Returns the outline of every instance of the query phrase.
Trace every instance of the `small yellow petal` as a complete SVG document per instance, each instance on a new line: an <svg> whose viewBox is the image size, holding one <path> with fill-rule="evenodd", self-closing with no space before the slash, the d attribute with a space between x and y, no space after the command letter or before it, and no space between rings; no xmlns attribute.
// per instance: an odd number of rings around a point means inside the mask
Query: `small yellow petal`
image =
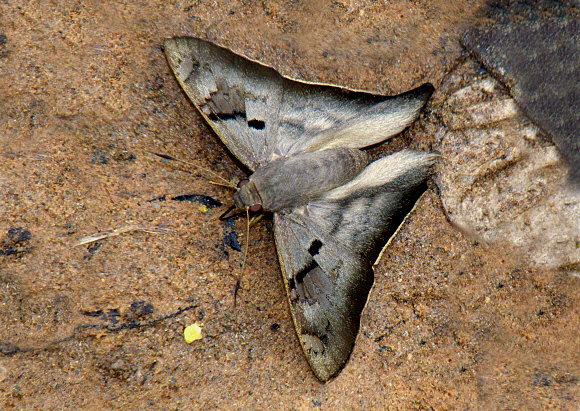
<svg viewBox="0 0 580 411"><path fill-rule="evenodd" d="M193 342L193 341L200 340L202 337L202 330L203 324L202 324L195 322L195 323L189 326L184 329L184 337L187 344L189 344Z"/></svg>
<svg viewBox="0 0 580 411"><path fill-rule="evenodd" d="M200 205L199 207L199 211L204 214L206 214L208 211L208 207L205 205Z"/></svg>

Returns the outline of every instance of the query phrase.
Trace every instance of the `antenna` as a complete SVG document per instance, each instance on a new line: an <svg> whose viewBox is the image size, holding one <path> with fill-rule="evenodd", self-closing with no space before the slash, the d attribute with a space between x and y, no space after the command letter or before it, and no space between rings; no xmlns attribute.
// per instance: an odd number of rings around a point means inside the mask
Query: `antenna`
<svg viewBox="0 0 580 411"><path fill-rule="evenodd" d="M210 180L210 183L216 185L225 187L236 190L237 186L231 183L227 180L218 174L211 170L189 162L182 160L176 158L169 155L147 151L151 154L155 155L164 159L175 161L191 167L196 168L205 172L212 175L218 179L223 181L223 183L214 182Z"/></svg>

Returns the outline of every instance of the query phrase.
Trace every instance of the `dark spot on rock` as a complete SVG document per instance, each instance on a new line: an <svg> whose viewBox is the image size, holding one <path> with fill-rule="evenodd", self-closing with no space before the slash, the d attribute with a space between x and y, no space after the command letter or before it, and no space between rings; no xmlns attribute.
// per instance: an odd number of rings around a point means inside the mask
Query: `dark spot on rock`
<svg viewBox="0 0 580 411"><path fill-rule="evenodd" d="M132 153L128 151L124 150L120 150L115 152L112 156L115 161L134 161L137 157Z"/></svg>
<svg viewBox="0 0 580 411"><path fill-rule="evenodd" d="M0 353L4 354L5 355L12 355L17 353L20 351L19 348L9 343L1 342L0 343Z"/></svg>
<svg viewBox="0 0 580 411"><path fill-rule="evenodd" d="M146 316L152 313L153 313L154 309L152 304L151 303L147 303L143 301L136 301L138 302L133 302L130 307L131 312L136 316L139 317Z"/></svg>
<svg viewBox="0 0 580 411"><path fill-rule="evenodd" d="M178 201L197 202L209 208L213 208L222 206L222 203L209 196L196 194L191 194L187 195L183 195L174 197L171 200Z"/></svg>
<svg viewBox="0 0 580 411"><path fill-rule="evenodd" d="M104 313L102 310L90 311L82 310L81 313L82 315L87 316L93 318L103 318Z"/></svg>
<svg viewBox="0 0 580 411"><path fill-rule="evenodd" d="M578 378L576 375L565 372L563 373L555 376L554 379L558 384L567 384L574 383L578 382Z"/></svg>
<svg viewBox="0 0 580 411"><path fill-rule="evenodd" d="M149 202L165 202L166 200L166 196L162 196L160 197L155 198L153 199L147 201Z"/></svg>
<svg viewBox="0 0 580 411"><path fill-rule="evenodd" d="M226 245L235 250L241 252L242 248L237 238L237 233L232 231L233 232L230 232L226 233L224 241Z"/></svg>
<svg viewBox="0 0 580 411"><path fill-rule="evenodd" d="M30 231L26 229L20 228L10 228L7 233L10 244L14 245L23 243L27 241L32 237ZM6 240L5 243L7 243Z"/></svg>
<svg viewBox="0 0 580 411"><path fill-rule="evenodd" d="M94 255L99 248L100 250L100 248L102 244L98 242L92 242L94 243L90 243L87 248L88 253L83 257L83 260L87 261L91 259Z"/></svg>
<svg viewBox="0 0 580 411"><path fill-rule="evenodd" d="M99 164L104 165L108 164L109 161L108 158L105 153L101 152L102 151L97 151L97 152L93 154L93 157L91 161L92 164Z"/></svg>
<svg viewBox="0 0 580 411"><path fill-rule="evenodd" d="M24 253L30 250L30 248L23 248L32 236L29 230L21 228L12 228L8 230L6 237L0 245L0 256L4 256L19 255Z"/></svg>
<svg viewBox="0 0 580 411"><path fill-rule="evenodd" d="M226 228L235 228L235 223L237 218L235 217L229 217L231 218L227 218L225 221Z"/></svg>
<svg viewBox="0 0 580 411"><path fill-rule="evenodd" d="M148 90L154 91L158 91L162 89L164 85L164 79L160 76L156 76L154 80L152 81L148 81L146 86Z"/></svg>
<svg viewBox="0 0 580 411"><path fill-rule="evenodd" d="M112 325L116 325L119 324L119 319L122 317L117 309L112 309L107 311L107 316L109 320Z"/></svg>
<svg viewBox="0 0 580 411"><path fill-rule="evenodd" d="M550 378L542 373L540 373L535 375L533 384L534 386L547 387L551 385Z"/></svg>

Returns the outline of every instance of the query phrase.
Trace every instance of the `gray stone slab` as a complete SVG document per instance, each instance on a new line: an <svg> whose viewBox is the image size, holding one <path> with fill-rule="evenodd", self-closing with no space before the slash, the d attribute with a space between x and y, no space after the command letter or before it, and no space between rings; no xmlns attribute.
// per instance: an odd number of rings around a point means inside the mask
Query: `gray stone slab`
<svg viewBox="0 0 580 411"><path fill-rule="evenodd" d="M537 1L493 1L476 22L463 36L462 43L482 64L507 86L518 104L532 121L552 138L564 159L570 166L570 176L576 185L580 185L580 8L577 2Z"/></svg>

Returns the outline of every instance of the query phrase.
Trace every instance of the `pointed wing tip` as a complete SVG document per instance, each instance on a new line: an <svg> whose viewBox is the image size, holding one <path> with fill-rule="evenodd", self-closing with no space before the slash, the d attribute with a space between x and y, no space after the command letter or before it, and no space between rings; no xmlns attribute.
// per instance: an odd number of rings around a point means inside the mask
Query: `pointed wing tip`
<svg viewBox="0 0 580 411"><path fill-rule="evenodd" d="M430 83L425 83L411 91L410 93L413 93L414 97L415 97L421 100L426 103L429 99L435 90L434 86Z"/></svg>
<svg viewBox="0 0 580 411"><path fill-rule="evenodd" d="M327 366L330 364L323 364L311 361L309 355L305 352L310 368L313 373L318 380L323 383L326 383L331 380L338 376L346 364L347 361L343 362L340 366Z"/></svg>
<svg viewBox="0 0 580 411"><path fill-rule="evenodd" d="M187 36L175 36L175 37L164 39L163 45L166 51L174 51L181 47L185 45L191 45L197 43L206 43L211 44L199 38Z"/></svg>
<svg viewBox="0 0 580 411"><path fill-rule="evenodd" d="M436 163L441 157L441 155L439 153L435 152L429 152L427 153L423 153L424 159L425 164L429 166L430 166Z"/></svg>
<svg viewBox="0 0 580 411"><path fill-rule="evenodd" d="M166 52L169 50L172 50L176 48L179 40L179 37L175 37L171 38L168 38L163 41L163 46Z"/></svg>
<svg viewBox="0 0 580 411"><path fill-rule="evenodd" d="M411 150L402 150L387 157L395 156L398 161L408 162L408 167L414 168L418 170L422 170L421 172L425 181L431 175L433 174L433 167L441 157L439 153L433 152L427 152Z"/></svg>
<svg viewBox="0 0 580 411"><path fill-rule="evenodd" d="M179 49L179 37L175 37L173 38L169 38L164 40L163 43L163 51L170 62L173 57L179 55L178 51Z"/></svg>
<svg viewBox="0 0 580 411"><path fill-rule="evenodd" d="M338 373L338 371L336 375L331 375L324 373L325 374L320 374L313 370L314 374L319 381L323 383L326 383L335 377Z"/></svg>
<svg viewBox="0 0 580 411"><path fill-rule="evenodd" d="M332 380L338 376L347 364L350 354L345 360L338 363L331 364L327 363L319 363L311 361L310 357L305 353L310 367L313 373L320 382L326 383Z"/></svg>

